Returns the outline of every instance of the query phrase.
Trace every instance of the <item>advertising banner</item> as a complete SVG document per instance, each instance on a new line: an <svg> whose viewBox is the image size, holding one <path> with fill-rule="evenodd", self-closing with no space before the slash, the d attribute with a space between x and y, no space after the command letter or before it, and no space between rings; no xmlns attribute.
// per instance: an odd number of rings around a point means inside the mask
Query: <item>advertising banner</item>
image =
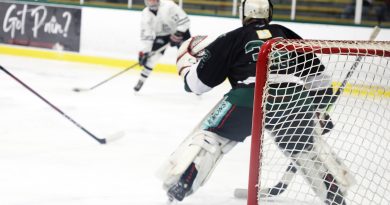
<svg viewBox="0 0 390 205"><path fill-rule="evenodd" d="M43 48L68 51L79 52L80 46L81 13L81 9L65 7L23 3L14 3L0 2L0 21L1 25L0 32L0 43L26 46Z"/></svg>

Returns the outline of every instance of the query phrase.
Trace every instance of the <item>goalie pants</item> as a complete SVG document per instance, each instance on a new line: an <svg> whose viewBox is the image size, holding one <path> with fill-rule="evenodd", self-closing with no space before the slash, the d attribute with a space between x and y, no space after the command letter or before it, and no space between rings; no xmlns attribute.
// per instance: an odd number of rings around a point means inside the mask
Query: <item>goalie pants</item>
<svg viewBox="0 0 390 205"><path fill-rule="evenodd" d="M313 118L315 113L313 101L314 96L309 95L309 92L304 89L302 85L290 85L282 88L278 83L268 89L269 95L265 102L266 115L265 116L265 127L274 137L275 141L284 153L288 153L293 155L305 150L310 151L314 142L313 138L315 126Z"/></svg>
<svg viewBox="0 0 390 205"><path fill-rule="evenodd" d="M266 109L265 122L265 128L274 136L274 140L283 151L292 154L296 154L303 150L310 150L313 143L314 122L313 99L308 92L304 90L302 86L296 86L294 87L269 89L269 96L264 105ZM202 122L201 129L213 132L223 137L231 140L240 142L244 141L247 136L251 135L253 104L253 88L238 88L232 90L225 95L223 99Z"/></svg>
<svg viewBox="0 0 390 205"><path fill-rule="evenodd" d="M238 89L233 89L227 93L224 97L203 120L201 124L201 129L215 133L222 137L229 139L229 140L241 142L245 140L245 138L251 134L252 119L253 105L253 96L254 88L240 88Z"/></svg>

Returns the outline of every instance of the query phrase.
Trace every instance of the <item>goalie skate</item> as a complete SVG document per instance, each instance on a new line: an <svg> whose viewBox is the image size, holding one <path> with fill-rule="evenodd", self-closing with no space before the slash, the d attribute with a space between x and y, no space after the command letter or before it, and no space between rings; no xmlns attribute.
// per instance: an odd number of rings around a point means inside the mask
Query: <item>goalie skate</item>
<svg viewBox="0 0 390 205"><path fill-rule="evenodd" d="M198 172L196 168L194 163L192 163L181 177L179 181L175 184L169 188L167 193L169 198L169 201L173 201L177 200L178 201L182 201L184 198L192 193L192 185Z"/></svg>

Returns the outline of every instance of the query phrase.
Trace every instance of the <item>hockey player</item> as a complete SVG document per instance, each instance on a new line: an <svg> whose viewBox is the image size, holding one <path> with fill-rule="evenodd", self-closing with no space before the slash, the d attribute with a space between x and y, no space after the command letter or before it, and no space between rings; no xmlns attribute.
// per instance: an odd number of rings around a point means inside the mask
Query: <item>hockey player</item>
<svg viewBox="0 0 390 205"><path fill-rule="evenodd" d="M232 88L201 122L173 153L159 171L164 186L171 201L181 201L187 196L195 192L200 186L204 185L222 156L230 151L237 143L242 141L251 134L251 126L254 91L254 80L259 49L265 41L274 38L300 39L301 37L287 28L280 25L270 24L272 17L272 3L268 0L241 0L240 12L243 26L237 29L222 35L214 41L207 43L208 39L203 37L194 37L187 41L180 47L177 62L178 73L184 80L186 91L198 94L206 92L228 79ZM293 70L271 68L273 74L294 75L308 83L304 85L297 85L291 89L294 82L276 82L270 85L274 98L267 99L268 103L279 105L267 107L265 127L272 135L275 141L284 154L291 159L294 165L300 172L305 174L306 179L318 197L327 204L338 205L346 204L343 195L347 188L348 182L343 174L349 173L343 165L338 163L337 159L323 141L316 139L330 126L324 125L317 130L314 113L324 109L332 102L333 93L329 78L327 86L317 83L319 79L326 79L326 75L320 73L325 68L313 54L307 54L298 58L291 57L298 60L310 60L306 63L290 62L296 65ZM277 98L279 93L289 93L293 98ZM296 98L310 96L298 101L297 109L287 109L297 103ZM305 91L305 87L318 88L313 92ZM202 52L192 51L195 47ZM345 186L340 185L339 180L344 182Z"/></svg>
<svg viewBox="0 0 390 205"><path fill-rule="evenodd" d="M151 52L155 51L167 45L174 46L178 48L184 40L190 39L190 34L189 30L190 24L190 20L184 10L170 0L145 0L146 7L142 10L141 33L141 40L145 47L139 52L139 63L143 68L138 82L134 88L137 93L140 90L146 80L152 71L158 60L164 53L165 49L150 56Z"/></svg>

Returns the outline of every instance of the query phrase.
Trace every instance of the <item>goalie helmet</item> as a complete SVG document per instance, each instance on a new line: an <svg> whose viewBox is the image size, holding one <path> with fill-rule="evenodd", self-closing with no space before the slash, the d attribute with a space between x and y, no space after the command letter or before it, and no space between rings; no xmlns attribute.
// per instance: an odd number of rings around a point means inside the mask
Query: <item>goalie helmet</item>
<svg viewBox="0 0 390 205"><path fill-rule="evenodd" d="M273 11L273 6L270 0L241 0L240 11L240 18L243 23L249 19L267 19L269 23L272 19Z"/></svg>
<svg viewBox="0 0 390 205"><path fill-rule="evenodd" d="M149 9L153 11L157 11L158 9L160 4L160 0L145 0L145 4Z"/></svg>

